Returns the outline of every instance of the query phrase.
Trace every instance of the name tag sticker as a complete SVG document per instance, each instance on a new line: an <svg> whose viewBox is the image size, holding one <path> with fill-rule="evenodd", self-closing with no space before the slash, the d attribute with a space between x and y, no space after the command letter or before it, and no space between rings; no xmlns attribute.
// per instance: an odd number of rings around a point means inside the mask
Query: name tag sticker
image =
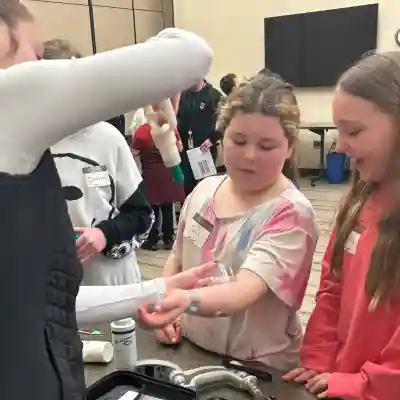
<svg viewBox="0 0 400 400"><path fill-rule="evenodd" d="M203 247L205 243L212 231L213 226L210 222L206 220L197 212L193 217L191 221L186 225L184 235L188 239L199 248Z"/></svg>
<svg viewBox="0 0 400 400"><path fill-rule="evenodd" d="M106 166L95 166L91 167L84 167L82 170L85 179L86 185L90 188L109 186L111 183L109 174Z"/></svg>
<svg viewBox="0 0 400 400"><path fill-rule="evenodd" d="M359 240L361 236L360 232L352 231L348 237L344 247L345 251L351 253L349 254L355 255L356 253L357 248Z"/></svg>

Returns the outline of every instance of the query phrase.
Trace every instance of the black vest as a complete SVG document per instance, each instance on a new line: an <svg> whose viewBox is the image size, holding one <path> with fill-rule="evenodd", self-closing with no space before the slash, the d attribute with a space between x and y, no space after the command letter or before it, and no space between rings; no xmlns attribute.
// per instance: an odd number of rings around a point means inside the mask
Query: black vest
<svg viewBox="0 0 400 400"><path fill-rule="evenodd" d="M1 319L0 338L1 352L0 395L1 399L30 400L82 400L84 396L84 375L81 351L81 343L77 331L75 311L75 302L82 276L82 270L76 254L74 236L59 178L50 153L46 152L36 170L27 176L12 176L0 173L0 272L0 311Z"/></svg>

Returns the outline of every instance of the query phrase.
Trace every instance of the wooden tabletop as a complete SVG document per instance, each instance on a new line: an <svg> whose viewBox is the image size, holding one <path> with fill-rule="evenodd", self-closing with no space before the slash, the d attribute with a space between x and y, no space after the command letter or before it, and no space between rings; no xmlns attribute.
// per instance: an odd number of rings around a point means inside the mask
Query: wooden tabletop
<svg viewBox="0 0 400 400"><path fill-rule="evenodd" d="M178 349L174 349L161 346L157 344L153 333L145 331L138 330L137 335L137 346L138 354L140 359L152 358L170 361L177 364L185 370L200 366L213 365L220 365L221 361L219 357L201 350L185 341ZM300 386L284 382L279 379L280 375L278 371L267 369L273 375L273 381L269 383L263 383L260 385L264 395L269 396L274 396L279 400L313 400L317 399ZM208 398L211 396L222 397L231 400L246 400L252 398L242 392L233 390L226 388L221 389L214 389L198 395L200 400ZM105 375L113 371L112 363L106 366L96 365L86 365L85 369L87 385L90 385ZM109 326L98 327L95 328L106 334L101 340L110 340Z"/></svg>

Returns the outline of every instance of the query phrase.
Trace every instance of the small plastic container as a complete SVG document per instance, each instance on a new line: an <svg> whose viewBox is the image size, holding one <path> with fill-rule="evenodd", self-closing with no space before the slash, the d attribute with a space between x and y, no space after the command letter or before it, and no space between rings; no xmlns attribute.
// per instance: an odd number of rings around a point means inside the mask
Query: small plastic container
<svg viewBox="0 0 400 400"><path fill-rule="evenodd" d="M219 262L218 267L218 273L217 277L221 282L222 283L227 283L232 282L236 280L236 276L231 267L225 264Z"/></svg>
<svg viewBox="0 0 400 400"><path fill-rule="evenodd" d="M216 270L212 275L210 278L206 279L206 286L213 286L215 285L228 283L232 282L236 280L236 276L231 267L226 265L227 264L220 263L219 262Z"/></svg>
<svg viewBox="0 0 400 400"><path fill-rule="evenodd" d="M137 361L136 325L132 318L128 318L117 321L111 323L112 342L114 347L114 366L116 370L124 370L133 371Z"/></svg>
<svg viewBox="0 0 400 400"><path fill-rule="evenodd" d="M96 363L107 364L111 362L113 358L113 353L114 353L112 344L108 342L100 341L82 341L83 345L82 354L84 363Z"/></svg>

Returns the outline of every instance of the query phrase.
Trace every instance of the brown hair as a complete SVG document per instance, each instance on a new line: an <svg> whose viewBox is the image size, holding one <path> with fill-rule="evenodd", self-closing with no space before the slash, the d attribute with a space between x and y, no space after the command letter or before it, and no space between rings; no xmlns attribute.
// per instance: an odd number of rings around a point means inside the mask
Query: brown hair
<svg viewBox="0 0 400 400"><path fill-rule="evenodd" d="M369 54L342 75L338 84L338 88L347 93L372 102L380 108L387 115L396 119L400 118L400 52L388 52L380 54ZM379 306L388 303L392 294L399 293L400 283L400 253L398 249L400 241L400 199L397 199L396 203L387 214L383 215L379 223L379 231L377 241L372 253L365 286L366 293L371 297L370 309L374 310ZM336 219L336 238L334 242L331 263L331 267L334 273L339 274L342 266L345 244L350 233L357 225L362 208L377 188L379 184L361 181L358 173L355 173L350 191L340 209Z"/></svg>
<svg viewBox="0 0 400 400"><path fill-rule="evenodd" d="M291 158L285 161L282 172L288 178L297 186L297 164L295 151L299 133L300 125L300 112L297 100L294 93L294 88L277 75L265 75L259 74L245 82L242 82L237 89L228 96L221 105L219 115L218 130L223 134L237 112L250 113L260 113L266 116L271 116L278 117L290 147L294 149Z"/></svg>
<svg viewBox="0 0 400 400"><path fill-rule="evenodd" d="M10 48L9 53L12 54L17 50L18 46L18 41L15 34L15 31L18 25L22 21L33 21L33 17L26 7L17 0L1 0L0 5L0 23L4 24L8 27L10 34Z"/></svg>
<svg viewBox="0 0 400 400"><path fill-rule="evenodd" d="M44 53L43 58L47 60L65 59L80 58L82 57L81 53L66 39L55 39L44 42Z"/></svg>

